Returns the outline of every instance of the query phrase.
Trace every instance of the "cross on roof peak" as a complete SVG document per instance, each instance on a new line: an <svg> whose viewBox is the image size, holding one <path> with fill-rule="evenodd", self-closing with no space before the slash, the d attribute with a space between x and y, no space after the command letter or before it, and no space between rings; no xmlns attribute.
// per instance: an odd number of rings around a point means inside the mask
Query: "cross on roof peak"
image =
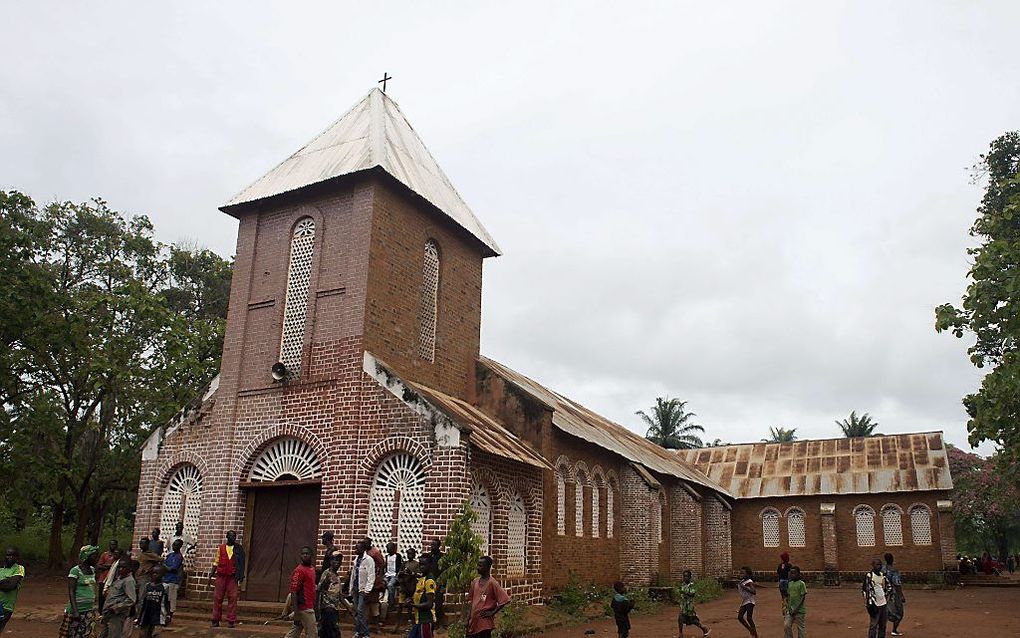
<svg viewBox="0 0 1020 638"><path fill-rule="evenodd" d="M377 82L382 84L382 92L385 93L386 89L387 81L393 79L393 77L388 75L388 73L384 72L384 77Z"/></svg>

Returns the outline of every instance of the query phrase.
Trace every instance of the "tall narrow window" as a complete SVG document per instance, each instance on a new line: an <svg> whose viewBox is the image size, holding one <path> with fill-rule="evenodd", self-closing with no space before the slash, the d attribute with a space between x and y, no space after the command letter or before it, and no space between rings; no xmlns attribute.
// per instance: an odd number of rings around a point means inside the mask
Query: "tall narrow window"
<svg viewBox="0 0 1020 638"><path fill-rule="evenodd" d="M884 544L887 546L903 546L902 513L899 507L893 504L888 504L881 509L881 516L883 528Z"/></svg>
<svg viewBox="0 0 1020 638"><path fill-rule="evenodd" d="M805 516L804 512L798 508L791 508L787 513L788 547L802 547L806 546Z"/></svg>
<svg viewBox="0 0 1020 638"><path fill-rule="evenodd" d="M607 511L606 522L606 538L613 538L614 534L614 487L612 482L607 483L606 500L606 507Z"/></svg>
<svg viewBox="0 0 1020 638"><path fill-rule="evenodd" d="M436 330L438 310L438 296L440 273L440 260L438 244L433 240L427 240L424 250L423 280L421 302L419 348L419 356L423 359L432 362L435 356Z"/></svg>
<svg viewBox="0 0 1020 638"><path fill-rule="evenodd" d="M596 538L600 536L600 492L604 483L597 474L592 482L591 517L591 522L592 536Z"/></svg>
<svg viewBox="0 0 1020 638"><path fill-rule="evenodd" d="M870 507L866 505L861 505L856 507L853 513L856 526L857 543L859 547L871 547L876 545L875 524L875 511Z"/></svg>
<svg viewBox="0 0 1020 638"><path fill-rule="evenodd" d="M665 540L664 529L664 515L666 512L666 505L665 494L663 490L659 489L657 495L655 516L656 514L656 522L658 542L661 544Z"/></svg>
<svg viewBox="0 0 1020 638"><path fill-rule="evenodd" d="M566 482L561 470L558 470L556 476L557 486L557 534L566 535L565 503L566 499L565 490Z"/></svg>
<svg viewBox="0 0 1020 638"><path fill-rule="evenodd" d="M471 526L472 531L482 539L481 550L483 554L488 554L491 538L492 516L491 500L487 488L478 480L472 482L472 488L469 502L476 516Z"/></svg>
<svg viewBox="0 0 1020 638"><path fill-rule="evenodd" d="M915 545L932 545L931 522L931 516L929 508L924 505L915 505L910 508L909 513L911 525L912 540Z"/></svg>
<svg viewBox="0 0 1020 638"><path fill-rule="evenodd" d="M519 578L525 576L527 544L527 509L521 494L515 491L510 494L507 527L507 547L506 576L512 578Z"/></svg>
<svg viewBox="0 0 1020 638"><path fill-rule="evenodd" d="M575 483L575 535L581 538L584 534L584 490L587 484L587 478L580 470L577 474L577 479Z"/></svg>
<svg viewBox="0 0 1020 638"><path fill-rule="evenodd" d="M308 302L308 298L315 233L315 222L309 218L304 218L297 223L292 236L289 267L285 300L284 317L279 360L284 364L291 376L297 376L300 371Z"/></svg>
<svg viewBox="0 0 1020 638"><path fill-rule="evenodd" d="M780 515L779 511L773 508L767 508L761 512L763 536L763 546L767 548L775 547L779 547L780 543L779 523Z"/></svg>

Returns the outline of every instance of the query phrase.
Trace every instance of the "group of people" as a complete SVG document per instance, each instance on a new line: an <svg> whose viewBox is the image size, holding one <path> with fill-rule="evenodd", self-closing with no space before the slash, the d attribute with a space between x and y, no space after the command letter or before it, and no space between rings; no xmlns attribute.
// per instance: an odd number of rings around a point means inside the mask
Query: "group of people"
<svg viewBox="0 0 1020 638"><path fill-rule="evenodd" d="M325 533L322 540L326 548L323 559L321 573L317 575L313 567L314 551L312 547L303 547L290 581L289 594L281 617L291 618L292 625L285 638L293 638L339 638L339 615L341 608L349 611L354 619L354 638L369 638L372 624L377 625L396 610L398 627L402 610L408 610L411 619L408 638L433 638L433 629L441 611L442 591L437 582L441 569L441 542L434 538L428 551L419 558L413 548L407 549L407 559L398 553L396 543L387 543L385 557L374 545L372 539L364 538L356 543L347 578L341 576L344 555L333 543L333 534ZM468 590L465 622L467 638L489 638L495 626L494 617L511 599L491 574L493 559L484 555L477 563L478 576Z"/></svg>
<svg viewBox="0 0 1020 638"><path fill-rule="evenodd" d="M1001 576L1003 570L1008 570L1008 574L1013 574L1020 565L1020 554L1009 554L1002 560L992 556L989 552L985 552L981 557L972 557L964 555L958 555L959 571L961 575L976 575L980 574Z"/></svg>

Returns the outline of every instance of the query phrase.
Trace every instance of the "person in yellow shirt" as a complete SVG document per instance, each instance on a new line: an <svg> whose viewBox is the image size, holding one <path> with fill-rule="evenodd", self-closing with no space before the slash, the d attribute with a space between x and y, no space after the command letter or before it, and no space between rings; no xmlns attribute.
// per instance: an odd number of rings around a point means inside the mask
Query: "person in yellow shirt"
<svg viewBox="0 0 1020 638"><path fill-rule="evenodd" d="M432 578L433 562L430 554L423 554L420 564L421 577L417 581L415 591L410 604L413 622L407 638L433 638L433 626L436 620L435 605L436 589L437 591L436 581Z"/></svg>

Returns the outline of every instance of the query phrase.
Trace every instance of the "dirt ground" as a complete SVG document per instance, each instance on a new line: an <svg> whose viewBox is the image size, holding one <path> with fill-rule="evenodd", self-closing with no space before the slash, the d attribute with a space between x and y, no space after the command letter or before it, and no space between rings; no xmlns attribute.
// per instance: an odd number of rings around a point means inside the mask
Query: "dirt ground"
<svg viewBox="0 0 1020 638"><path fill-rule="evenodd" d="M908 637L927 637L970 636L980 638L1020 638L1020 587L1004 588L974 588L949 590L906 589L906 616L900 630ZM811 588L808 597L807 629L814 638L864 638L867 634L867 615L856 587L849 586L838 589ZM18 601L17 609L4 634L4 638L52 638L56 636L66 593L61 579L33 579L26 582ZM748 634L735 620L738 601L737 592L730 590L721 599L699 606L698 612L702 620L712 631L713 638L742 638ZM283 636L286 626L242 625L233 630L221 629L211 632L203 621L184 621L162 632L169 638L175 635L232 638ZM758 606L755 616L761 638L780 638L783 634L777 589L766 585L759 589ZM636 638L675 638L677 634L675 607L653 615L633 614L631 637ZM537 635L546 638L559 638L592 636L608 637L617 635L612 619L607 618L574 626L551 629ZM684 635L697 637L701 633L688 627ZM350 626L343 628L344 636L351 636Z"/></svg>

